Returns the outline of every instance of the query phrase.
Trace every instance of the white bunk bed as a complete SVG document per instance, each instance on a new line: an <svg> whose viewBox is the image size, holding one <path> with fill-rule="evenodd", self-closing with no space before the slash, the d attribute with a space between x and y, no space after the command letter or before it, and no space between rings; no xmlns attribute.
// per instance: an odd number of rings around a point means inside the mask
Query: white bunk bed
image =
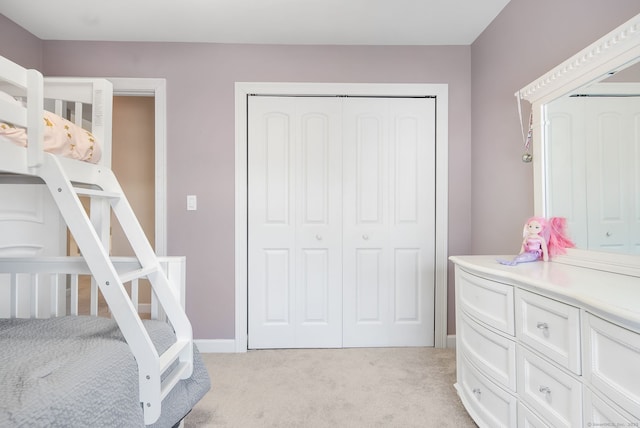
<svg viewBox="0 0 640 428"><path fill-rule="evenodd" d="M191 326L184 310L184 258L156 256L110 168L112 87L105 79L44 78L38 71L26 69L0 56L0 127L10 125L10 132L0 133L0 185L46 186L82 255L56 254L52 256L15 257L0 254L0 350L0 425L21 426L144 426L175 426L210 387L209 378L193 343ZM113 258L108 254L111 213L120 223L135 254L134 258ZM138 311L138 279L147 279L152 289L150 320L142 320ZM79 311L79 284L87 277L92 278L89 315ZM72 142L61 142L48 133L51 122L67 117L75 121L62 124ZM75 138L83 124L82 108L87 105L91 111L91 135ZM98 317L97 304L99 294L108 305L109 317ZM90 198L90 216L81 203L80 196ZM95 139L103 145L94 147Z"/></svg>

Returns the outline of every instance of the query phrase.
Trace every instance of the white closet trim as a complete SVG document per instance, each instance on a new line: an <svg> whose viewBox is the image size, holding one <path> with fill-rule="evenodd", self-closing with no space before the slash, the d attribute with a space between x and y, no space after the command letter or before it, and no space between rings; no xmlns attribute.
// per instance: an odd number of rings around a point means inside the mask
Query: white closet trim
<svg viewBox="0 0 640 428"><path fill-rule="evenodd" d="M259 82L236 82L235 87L235 265L235 340L236 352L246 352L247 348L247 152L247 98L250 94L269 95L344 95L377 96L436 96L436 203L435 294L434 298L435 310L435 346L441 348L447 346L447 302L448 204L448 84L359 84L337 83L281 83Z"/></svg>

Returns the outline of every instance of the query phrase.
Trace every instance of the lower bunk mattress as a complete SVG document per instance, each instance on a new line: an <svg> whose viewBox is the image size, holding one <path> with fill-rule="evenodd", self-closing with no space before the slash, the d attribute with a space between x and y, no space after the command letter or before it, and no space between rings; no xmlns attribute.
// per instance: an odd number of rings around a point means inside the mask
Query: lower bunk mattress
<svg viewBox="0 0 640 428"><path fill-rule="evenodd" d="M136 362L115 321L108 318L85 316L65 316L48 319L0 319L0 427L144 427L143 411L139 401L138 372ZM194 368L191 378L180 381L163 401L161 417L152 427L171 427L177 424L210 389L210 380L199 353L194 345ZM142 320L159 353L175 342L175 336L170 325L165 322Z"/></svg>

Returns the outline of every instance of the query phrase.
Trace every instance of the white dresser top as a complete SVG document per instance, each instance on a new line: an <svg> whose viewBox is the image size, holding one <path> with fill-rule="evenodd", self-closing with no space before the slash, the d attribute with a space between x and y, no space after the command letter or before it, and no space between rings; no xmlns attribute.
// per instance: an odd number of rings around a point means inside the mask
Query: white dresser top
<svg viewBox="0 0 640 428"><path fill-rule="evenodd" d="M478 255L476 256L451 256L450 260L466 271L484 276L490 279L538 292L583 308L601 317L612 321L640 333L640 278L553 262L538 261L509 266L498 263L497 258L510 259L514 256L494 256Z"/></svg>

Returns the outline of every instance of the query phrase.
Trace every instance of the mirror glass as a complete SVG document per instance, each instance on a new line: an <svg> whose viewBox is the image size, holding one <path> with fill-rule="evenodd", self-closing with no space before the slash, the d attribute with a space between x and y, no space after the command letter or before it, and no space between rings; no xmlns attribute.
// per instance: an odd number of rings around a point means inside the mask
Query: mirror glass
<svg viewBox="0 0 640 428"><path fill-rule="evenodd" d="M545 215L566 217L570 235L579 249L627 254L640 255L640 64L635 61L614 71L609 71L601 78L542 105L543 145Z"/></svg>

